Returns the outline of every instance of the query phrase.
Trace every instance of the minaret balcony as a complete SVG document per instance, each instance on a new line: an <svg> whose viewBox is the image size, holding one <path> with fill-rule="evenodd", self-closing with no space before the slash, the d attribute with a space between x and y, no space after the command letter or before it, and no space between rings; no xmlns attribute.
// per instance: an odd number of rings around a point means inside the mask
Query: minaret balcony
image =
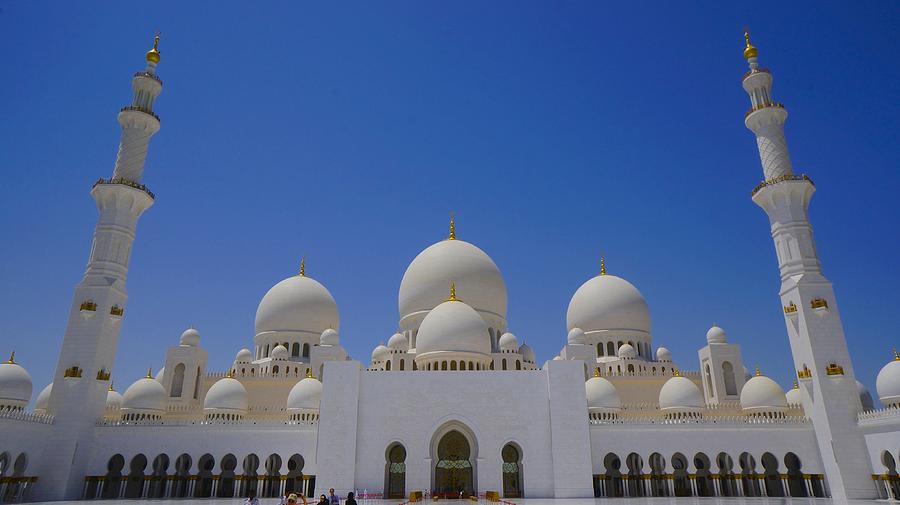
<svg viewBox="0 0 900 505"><path fill-rule="evenodd" d="M771 74L770 70L766 68L754 68L756 69L751 69L746 72L742 77L742 81L754 74L763 73L767 74Z"/></svg>
<svg viewBox="0 0 900 505"><path fill-rule="evenodd" d="M811 179L805 174L797 175L789 174L762 181L751 191L751 197L756 195L761 190L766 187L787 181L807 181L814 186L816 186Z"/></svg>
<svg viewBox="0 0 900 505"><path fill-rule="evenodd" d="M155 195L147 187L147 186L139 183L122 178L112 178L108 179L100 178L93 184L92 189L97 186L100 185L114 184L127 186L142 191L148 195L151 200L155 200Z"/></svg>
<svg viewBox="0 0 900 505"><path fill-rule="evenodd" d="M155 74L147 72L136 72L133 77L143 77L152 79L156 81L161 85L162 85L162 80Z"/></svg>
<svg viewBox="0 0 900 505"><path fill-rule="evenodd" d="M110 319L114 322L119 322L122 318L125 310L117 305L113 305L110 309Z"/></svg>
<svg viewBox="0 0 900 505"><path fill-rule="evenodd" d="M142 107L132 106L125 106L120 109L120 112L133 111L141 112L145 114L150 115L158 121L160 121L160 117L153 112L153 111Z"/></svg>
<svg viewBox="0 0 900 505"><path fill-rule="evenodd" d="M767 102L751 107L745 114L745 118L749 117L752 114L758 111L771 108L781 109L783 110L785 108L783 103L773 102Z"/></svg>
<svg viewBox="0 0 900 505"><path fill-rule="evenodd" d="M844 372L843 367L834 363L830 363L826 368L826 374L829 376L843 376Z"/></svg>
<svg viewBox="0 0 900 505"><path fill-rule="evenodd" d="M97 308L97 304L91 300L86 300L81 303L79 311L81 315L84 319L89 319L95 315Z"/></svg>
<svg viewBox="0 0 900 505"><path fill-rule="evenodd" d="M81 378L83 373L82 369L76 365L66 369L64 372L64 378Z"/></svg>
<svg viewBox="0 0 900 505"><path fill-rule="evenodd" d="M813 312L821 316L823 316L828 313L828 304L826 300L821 298L816 298L811 300L810 304Z"/></svg>

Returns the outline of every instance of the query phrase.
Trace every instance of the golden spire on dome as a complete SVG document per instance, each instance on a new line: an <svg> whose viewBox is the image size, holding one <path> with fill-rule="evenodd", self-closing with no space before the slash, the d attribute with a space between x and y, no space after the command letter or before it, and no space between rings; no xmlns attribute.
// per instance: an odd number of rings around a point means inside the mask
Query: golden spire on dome
<svg viewBox="0 0 900 505"><path fill-rule="evenodd" d="M7 362L7 364L15 364L14 357L15 359L15 351L12 351L10 356ZM896 355L896 350L895 353Z"/></svg>
<svg viewBox="0 0 900 505"><path fill-rule="evenodd" d="M604 256L601 255L600 262L600 275L607 275L607 273L605 265L605 260Z"/></svg>
<svg viewBox="0 0 900 505"><path fill-rule="evenodd" d="M114 391L113 386L112 380L108 387L108 391L110 392Z"/></svg>
<svg viewBox="0 0 900 505"><path fill-rule="evenodd" d="M679 377L681 376L680 371L678 367L675 367L674 370L674 377Z"/></svg>
<svg viewBox="0 0 900 505"><path fill-rule="evenodd" d="M307 368L306 373L306 378L313 378L312 371L310 368Z"/></svg>
<svg viewBox="0 0 900 505"><path fill-rule="evenodd" d="M449 235L448 240L456 240L455 223L455 214L451 211L450 218L449 231Z"/></svg>
<svg viewBox="0 0 900 505"><path fill-rule="evenodd" d="M148 62L159 63L160 59L160 54L158 50L158 45L160 36L160 32L157 31L154 38L154 43L152 48L146 54L146 59Z"/></svg>
<svg viewBox="0 0 900 505"><path fill-rule="evenodd" d="M594 373L594 377L600 377L600 369L599 367L595 367Z"/></svg>
<svg viewBox="0 0 900 505"><path fill-rule="evenodd" d="M299 275L301 277L305 277L305 256L301 258L300 267L298 276Z"/></svg>
<svg viewBox="0 0 900 505"><path fill-rule="evenodd" d="M900 354L895 347L894 349L893 347L894 361L900 361ZM14 356L14 353L13 354ZM11 359L12 361L12 358Z"/></svg>
<svg viewBox="0 0 900 505"><path fill-rule="evenodd" d="M448 299L445 301L459 301L456 294L456 289L455 282L451 282L450 289L450 295Z"/></svg>
<svg viewBox="0 0 900 505"><path fill-rule="evenodd" d="M147 373L146 378L153 378L152 375L152 367L150 368L148 368L148 372Z"/></svg>
<svg viewBox="0 0 900 505"><path fill-rule="evenodd" d="M757 365L756 368L755 376L758 377L762 376L761 371L759 365Z"/></svg>
<svg viewBox="0 0 900 505"><path fill-rule="evenodd" d="M743 53L746 60L747 59L754 58L758 56L758 51L756 47L751 44L750 39L750 35L748 29L745 29L744 34L746 45Z"/></svg>
<svg viewBox="0 0 900 505"><path fill-rule="evenodd" d="M799 386L796 378L794 378L793 381L793 385L792 389L799 389Z"/></svg>

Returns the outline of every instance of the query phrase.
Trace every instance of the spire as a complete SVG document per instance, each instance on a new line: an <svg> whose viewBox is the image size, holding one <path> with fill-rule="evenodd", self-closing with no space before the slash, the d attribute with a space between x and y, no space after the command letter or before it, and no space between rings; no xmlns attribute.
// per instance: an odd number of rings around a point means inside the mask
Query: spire
<svg viewBox="0 0 900 505"><path fill-rule="evenodd" d="M149 378L153 378L152 375L152 367L150 368L148 368L148 372L147 373L146 378L151 379Z"/></svg>
<svg viewBox="0 0 900 505"><path fill-rule="evenodd" d="M301 277L305 277L305 256L301 258L300 267L298 276L299 275Z"/></svg>
<svg viewBox="0 0 900 505"><path fill-rule="evenodd" d="M793 381L793 385L792 389L799 389L799 386L796 378L794 378Z"/></svg>
<svg viewBox="0 0 900 505"><path fill-rule="evenodd" d="M306 371L306 378L313 378L312 371L309 367Z"/></svg>
<svg viewBox="0 0 900 505"><path fill-rule="evenodd" d="M448 299L445 301L459 301L456 294L456 289L455 282L451 282L450 289L450 295Z"/></svg>
<svg viewBox="0 0 900 505"><path fill-rule="evenodd" d="M675 367L674 370L674 377L679 377L681 376L680 371L678 367Z"/></svg>
<svg viewBox="0 0 900 505"><path fill-rule="evenodd" d="M600 377L600 369L599 367L595 367L594 373L594 377Z"/></svg>
<svg viewBox="0 0 900 505"><path fill-rule="evenodd" d="M155 35L154 40L153 46L146 54L146 59L148 63L152 62L154 65L159 63L160 59L160 54L158 50L158 45L160 36L160 32L157 31Z"/></svg>
<svg viewBox="0 0 900 505"><path fill-rule="evenodd" d="M745 28L744 35L746 45L743 52L744 57L749 61L752 58L756 58L758 55L758 49L751 44L749 30Z"/></svg>
<svg viewBox="0 0 900 505"><path fill-rule="evenodd" d="M10 356L7 362L7 364L15 364L14 357L15 359L15 351L12 351ZM895 353L896 355L896 351L895 349Z"/></svg>
<svg viewBox="0 0 900 505"><path fill-rule="evenodd" d="M607 273L605 265L605 260L604 256L601 255L600 262L600 275L607 275Z"/></svg>
<svg viewBox="0 0 900 505"><path fill-rule="evenodd" d="M233 378L233 373L232 369L229 369L226 374L225 377L226 378Z"/></svg>
<svg viewBox="0 0 900 505"><path fill-rule="evenodd" d="M757 365L756 368L755 376L758 377L762 376L761 371L759 365Z"/></svg>
<svg viewBox="0 0 900 505"><path fill-rule="evenodd" d="M448 240L456 240L455 223L455 214L451 212L450 216L449 231L449 235Z"/></svg>
<svg viewBox="0 0 900 505"><path fill-rule="evenodd" d="M108 391L111 392L115 391L114 390L112 381L111 381L108 387Z"/></svg>
<svg viewBox="0 0 900 505"><path fill-rule="evenodd" d="M895 347L894 349L893 347L894 361L900 361L900 354ZM12 358L11 359L12 361Z"/></svg>

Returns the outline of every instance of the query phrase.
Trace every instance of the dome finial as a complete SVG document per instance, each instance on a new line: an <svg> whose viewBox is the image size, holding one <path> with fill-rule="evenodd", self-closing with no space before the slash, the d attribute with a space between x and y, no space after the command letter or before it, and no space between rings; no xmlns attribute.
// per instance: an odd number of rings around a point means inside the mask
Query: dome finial
<svg viewBox="0 0 900 505"><path fill-rule="evenodd" d="M749 30L745 27L744 34L746 45L743 53L746 60L757 57L758 51L756 47L751 44Z"/></svg>
<svg viewBox="0 0 900 505"><path fill-rule="evenodd" d="M15 359L15 351L12 351L10 356L7 362L7 364L15 364L14 357ZM895 353L896 355L896 351L895 349Z"/></svg>
<svg viewBox="0 0 900 505"><path fill-rule="evenodd" d="M148 62L159 63L160 59L160 54L158 50L158 45L160 36L160 32L158 30L155 35L152 49L146 53L146 59Z"/></svg>
<svg viewBox="0 0 900 505"><path fill-rule="evenodd" d="M226 374L225 377L226 378L233 378L233 376L232 369L229 369Z"/></svg>
<svg viewBox="0 0 900 505"><path fill-rule="evenodd" d="M600 275L606 275L607 273L605 265L605 258L602 254L600 260Z"/></svg>
<svg viewBox="0 0 900 505"><path fill-rule="evenodd" d="M448 240L456 240L455 223L455 213L451 211L450 216L449 231L449 235Z"/></svg>
<svg viewBox="0 0 900 505"><path fill-rule="evenodd" d="M451 282L450 289L450 295L448 299L445 301L458 301L458 299L456 293L456 287L455 282Z"/></svg>
<svg viewBox="0 0 900 505"><path fill-rule="evenodd" d="M897 350L895 346L893 349L894 359L894 361L900 361L900 354Z"/></svg>
<svg viewBox="0 0 900 505"><path fill-rule="evenodd" d="M681 376L680 371L678 367L675 367L674 370L674 375L675 377L679 377Z"/></svg>
<svg viewBox="0 0 900 505"><path fill-rule="evenodd" d="M306 373L306 378L313 378L312 372L311 368L307 368Z"/></svg>
<svg viewBox="0 0 900 505"><path fill-rule="evenodd" d="M305 277L305 257L304 255L301 259L299 273L298 275L301 277Z"/></svg>
<svg viewBox="0 0 900 505"><path fill-rule="evenodd" d="M756 377L762 376L761 371L759 365L757 365L756 368L755 376L758 376Z"/></svg>
<svg viewBox="0 0 900 505"><path fill-rule="evenodd" d="M148 372L147 373L146 378L153 378L152 375L152 367L150 368L148 368Z"/></svg>
<svg viewBox="0 0 900 505"><path fill-rule="evenodd" d="M799 386L796 378L794 378L793 381L793 385L792 389L799 389Z"/></svg>
<svg viewBox="0 0 900 505"><path fill-rule="evenodd" d="M112 380L109 385L108 390L110 392L114 391L113 386Z"/></svg>
<svg viewBox="0 0 900 505"><path fill-rule="evenodd" d="M600 377L600 369L599 367L595 367L594 373L594 377Z"/></svg>

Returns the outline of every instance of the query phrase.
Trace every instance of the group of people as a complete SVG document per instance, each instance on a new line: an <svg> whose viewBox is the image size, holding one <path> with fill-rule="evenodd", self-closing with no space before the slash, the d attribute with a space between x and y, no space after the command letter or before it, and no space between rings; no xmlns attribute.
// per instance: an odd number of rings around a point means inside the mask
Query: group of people
<svg viewBox="0 0 900 505"><path fill-rule="evenodd" d="M341 505L341 500L339 496L335 494L334 488L331 488L328 495L321 494L317 505ZM302 505L308 505L306 498L301 494L292 493L281 498L280 505L300 505L299 503L302 499ZM255 489L251 489L248 494L248 498L243 505L260 505L260 502L256 495ZM357 505L353 492L349 492L346 499L344 501L344 505Z"/></svg>

